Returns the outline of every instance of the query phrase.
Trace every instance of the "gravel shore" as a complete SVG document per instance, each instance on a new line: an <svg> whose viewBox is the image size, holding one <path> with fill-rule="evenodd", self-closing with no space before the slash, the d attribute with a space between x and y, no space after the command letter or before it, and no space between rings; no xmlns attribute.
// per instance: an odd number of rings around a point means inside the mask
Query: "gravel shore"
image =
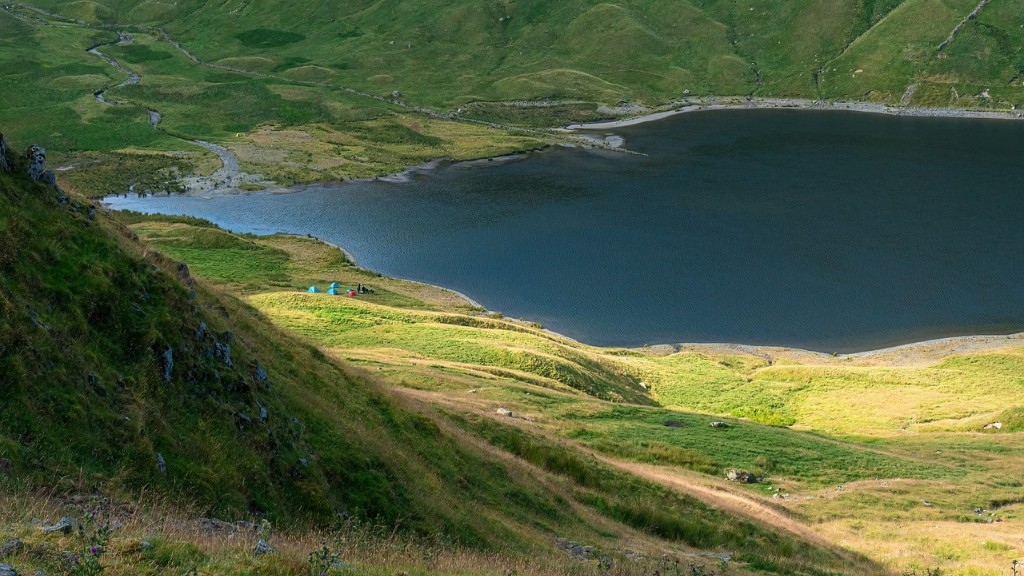
<svg viewBox="0 0 1024 576"><path fill-rule="evenodd" d="M708 97L682 100L674 104L672 109L635 117L603 122L576 124L566 126L565 130L604 130L625 127L659 120L680 114L708 110L756 109L835 110L903 116L1020 120L1024 119L1024 112L1016 111L989 111L948 108L905 107L859 102L833 102L821 100L778 98Z"/></svg>

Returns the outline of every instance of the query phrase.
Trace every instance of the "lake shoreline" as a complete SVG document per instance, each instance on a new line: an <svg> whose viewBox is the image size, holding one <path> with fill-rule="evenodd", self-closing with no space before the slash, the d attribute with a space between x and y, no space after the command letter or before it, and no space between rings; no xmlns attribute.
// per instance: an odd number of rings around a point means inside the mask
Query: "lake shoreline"
<svg viewBox="0 0 1024 576"><path fill-rule="evenodd" d="M861 366L923 366L933 364L951 355L995 351L1016 346L1024 346L1024 332L1005 334L982 334L941 337L911 342L862 351L846 353L829 353L796 347L719 342L666 343L631 347L609 346L597 346L542 327L542 332L579 344L605 350L622 349L665 355L683 352L710 353L738 353L760 357L772 364L779 359L798 360L803 364L815 364ZM492 314L496 313L461 292L434 284L409 279L387 276L392 279L428 287L455 295L464 300L471 307L480 309L482 314ZM341 246L318 238L313 238L340 251L356 266L356 261L353 255ZM504 320L516 323L521 322L532 325L539 325L527 319L514 319L502 316Z"/></svg>
<svg viewBox="0 0 1024 576"><path fill-rule="evenodd" d="M1024 120L1024 112L1008 111L1001 112L952 108L943 108L900 106L859 102L834 102L819 100L788 98L750 98L738 97L712 97L685 99L672 104L670 109L618 120L613 120L566 125L561 130L569 132L596 130L612 130L661 120L681 114L703 111L720 110L799 110L840 111L879 114L895 116L1012 120Z"/></svg>

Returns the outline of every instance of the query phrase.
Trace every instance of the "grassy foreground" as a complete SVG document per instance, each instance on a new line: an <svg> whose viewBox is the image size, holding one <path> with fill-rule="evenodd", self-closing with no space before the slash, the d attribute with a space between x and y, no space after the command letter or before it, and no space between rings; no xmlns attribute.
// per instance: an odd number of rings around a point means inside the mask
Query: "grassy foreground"
<svg viewBox="0 0 1024 576"><path fill-rule="evenodd" d="M539 440L602 464L697 498L721 510L735 510L740 500L747 516L855 551L896 573L940 569L943 574L1008 574L1011 560L1022 557L1024 481L1020 474L1024 449L1021 395L1024 388L1024 348L1016 347L917 361L816 356L794 351L598 349L556 336L529 324L472 308L448 292L378 276L350 265L336 249L311 239L285 236L255 237L228 233L188 218L124 216L134 230L167 255L188 260L196 274L229 288L276 323L317 343L332 355L386 382L398 395L433 404L457 426L483 436L490 443L546 467L552 457L532 454L538 445L495 435L491 427L512 425ZM377 293L353 298L304 293L304 286L333 282L371 285ZM767 480L743 488L720 480L729 469L746 469ZM723 419L731 427L717 430L708 424ZM512 411L513 419L494 414L499 407ZM994 421L1003 427L982 429Z"/></svg>
<svg viewBox="0 0 1024 576"><path fill-rule="evenodd" d="M541 428L417 396L422 390L397 388L391 374L340 360L309 340L272 324L263 312L207 279L249 269L247 292L258 293L266 275L280 284L348 273L344 280L366 279L395 314L442 314L459 320L457 297L427 287L379 278L344 264L335 251L308 239L278 238L278 245L257 243L193 221L135 222L141 233L166 236L150 245L128 226L84 199L27 180L23 159L14 155L14 173L0 175L0 406L0 561L23 573L68 574L318 574L304 560L326 537L329 556L336 554L362 574L465 574L653 574L663 570L706 570L724 574L831 574L851 567L860 573L880 571L870 560L792 529L780 530L758 518L715 506L562 440ZM634 405L654 404L629 384L595 366L579 371L572 383L593 394L534 386L538 398L578 397L605 406L597 397L635 399ZM43 532L65 515L84 525L83 532ZM175 254L195 237L192 271ZM255 538L269 540L280 552L256 557ZM524 373L545 360L536 356L511 371ZM569 364L557 363L549 368L551 379ZM352 573L341 564L328 573Z"/></svg>

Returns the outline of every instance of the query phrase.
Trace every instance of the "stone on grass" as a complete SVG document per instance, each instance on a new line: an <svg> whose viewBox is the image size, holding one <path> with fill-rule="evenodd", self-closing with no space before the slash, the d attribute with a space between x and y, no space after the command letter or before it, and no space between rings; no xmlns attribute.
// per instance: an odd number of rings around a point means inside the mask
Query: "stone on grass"
<svg viewBox="0 0 1024 576"><path fill-rule="evenodd" d="M726 423L721 421L714 421L710 423L710 426L714 428L728 428L729 424Z"/></svg>
<svg viewBox="0 0 1024 576"><path fill-rule="evenodd" d="M56 533L54 532L70 533L75 525L75 521L73 518L64 516L55 525L40 527L40 531L45 534Z"/></svg>
<svg viewBox="0 0 1024 576"><path fill-rule="evenodd" d="M514 416L513 412L505 408L498 408L496 412L500 415L508 417L514 417Z"/></svg>
<svg viewBox="0 0 1024 576"><path fill-rule="evenodd" d="M275 552L275 549L271 546L265 540L261 539L257 543L254 552L254 556L258 557L259 556Z"/></svg>
<svg viewBox="0 0 1024 576"><path fill-rule="evenodd" d="M18 576L17 572L13 567L7 564L0 563L0 576Z"/></svg>
<svg viewBox="0 0 1024 576"><path fill-rule="evenodd" d="M762 482L763 478L758 477L749 471L737 469L727 471L726 478L729 480L735 482L752 484Z"/></svg>
<svg viewBox="0 0 1024 576"><path fill-rule="evenodd" d="M17 553L24 548L24 543L19 539L13 539L0 546L0 557L6 557Z"/></svg>
<svg viewBox="0 0 1024 576"><path fill-rule="evenodd" d="M33 181L39 181L45 171L45 162L46 158L45 149L37 145L33 144L26 151L26 157L29 163L28 168L28 174Z"/></svg>

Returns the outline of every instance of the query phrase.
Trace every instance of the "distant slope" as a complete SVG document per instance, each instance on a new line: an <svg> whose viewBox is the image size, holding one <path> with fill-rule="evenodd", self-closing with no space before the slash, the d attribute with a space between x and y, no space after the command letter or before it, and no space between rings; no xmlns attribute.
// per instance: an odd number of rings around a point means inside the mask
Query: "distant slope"
<svg viewBox="0 0 1024 576"><path fill-rule="evenodd" d="M220 162L194 141L214 142L234 152L243 172L262 175L280 185L381 176L441 157L464 160L499 156L575 139L554 127L677 106L687 99L702 105L717 96L788 97L1011 112L1023 107L1024 36L1010 2L964 0L793 0L764 4L727 0L595 2L436 2L387 0L341 4L320 0L296 4L279 1L179 2L35 0L0 8L0 68L5 89L0 95L0 124L20 139L49 142L66 186L88 195L177 189L176 176L214 173Z"/></svg>
<svg viewBox="0 0 1024 576"><path fill-rule="evenodd" d="M321 0L286 6L277 2L186 2L170 5L136 1L69 2L60 0L36 0L33 4L92 22L162 25L200 57L213 61L241 56L261 58L248 62L261 71L285 73L318 65L339 81L382 95L398 89L409 102L448 107L473 100L510 100L540 98L573 98L609 103L624 99L652 103L691 94L787 96L882 100L896 105L908 84L922 84L918 104L1009 108L1024 103L1013 87L1022 69L1022 30L1015 24L1013 3L995 1L967 23L940 56L938 48L979 3L975 0L790 0L768 4L752 4L738 0L638 1L553 3L534 0L512 3L367 1L341 4ZM989 88L990 98L977 97L981 87Z"/></svg>

